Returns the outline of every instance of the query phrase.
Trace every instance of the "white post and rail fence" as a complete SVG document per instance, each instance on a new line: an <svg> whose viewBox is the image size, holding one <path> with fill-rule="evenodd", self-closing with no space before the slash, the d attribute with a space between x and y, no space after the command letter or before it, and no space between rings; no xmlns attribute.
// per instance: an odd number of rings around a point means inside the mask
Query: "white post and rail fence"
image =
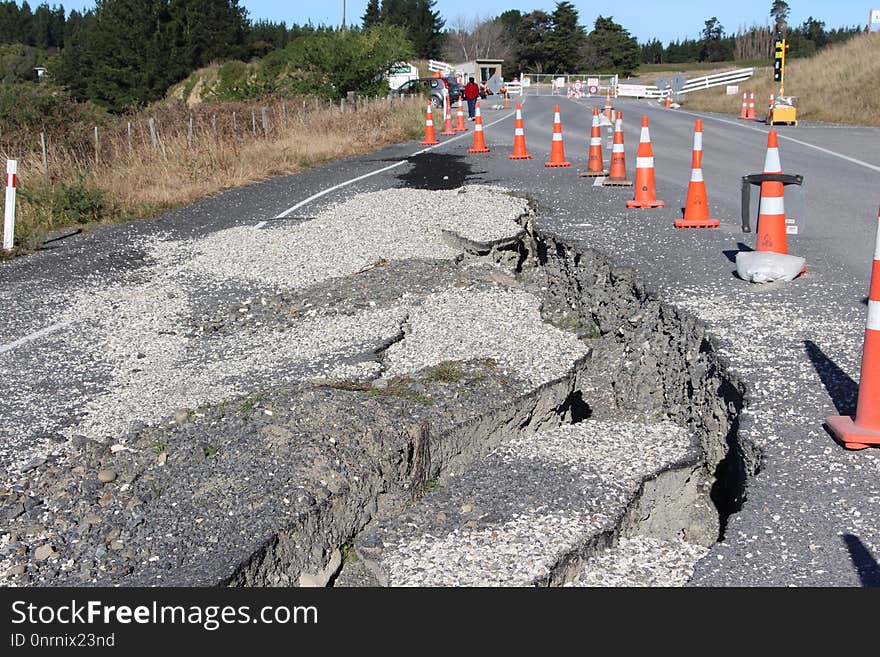
<svg viewBox="0 0 880 657"><path fill-rule="evenodd" d="M755 68L744 68L696 78L687 81L681 88L676 91L666 88L661 89L655 85L621 84L617 85L617 96L622 97L628 97L658 99L665 99L670 93L681 94L686 94L690 92L721 86L732 85L750 79L754 74Z"/></svg>

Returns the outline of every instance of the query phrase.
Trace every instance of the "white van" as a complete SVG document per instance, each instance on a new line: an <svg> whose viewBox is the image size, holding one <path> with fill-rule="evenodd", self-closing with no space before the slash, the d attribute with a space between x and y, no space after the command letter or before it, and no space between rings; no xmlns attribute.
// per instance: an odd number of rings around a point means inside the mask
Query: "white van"
<svg viewBox="0 0 880 657"><path fill-rule="evenodd" d="M387 71L386 76L390 90L398 89L402 85L410 80L419 78L419 73L417 67L405 62L398 62Z"/></svg>

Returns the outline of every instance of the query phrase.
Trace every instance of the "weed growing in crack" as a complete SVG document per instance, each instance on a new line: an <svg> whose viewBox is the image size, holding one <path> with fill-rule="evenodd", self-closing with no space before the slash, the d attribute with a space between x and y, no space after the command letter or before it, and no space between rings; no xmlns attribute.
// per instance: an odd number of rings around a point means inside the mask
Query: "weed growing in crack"
<svg viewBox="0 0 880 657"><path fill-rule="evenodd" d="M355 548L353 542L349 541L342 545L340 549L343 564L358 562L358 556Z"/></svg>

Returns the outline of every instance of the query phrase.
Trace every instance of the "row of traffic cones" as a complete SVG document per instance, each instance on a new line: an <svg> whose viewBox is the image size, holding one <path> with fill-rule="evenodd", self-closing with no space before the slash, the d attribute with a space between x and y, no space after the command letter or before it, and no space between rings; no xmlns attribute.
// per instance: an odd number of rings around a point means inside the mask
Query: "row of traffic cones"
<svg viewBox="0 0 880 657"><path fill-rule="evenodd" d="M788 254L783 192L783 182L762 182L757 234L757 250L784 254ZM580 175L587 177L604 176L603 186L634 186L627 176L621 112L617 112L609 171L604 170L600 130L599 110L594 106L587 170ZM675 228L718 228L720 221L709 216L707 193L702 169L703 135L702 119L695 123L691 174L683 216L675 222ZM656 198L654 160L648 117L643 116L639 146L637 154L634 198L626 204L628 208L664 208L665 202ZM554 119L550 161L544 164L549 168L568 168L572 162L566 161L559 104L554 107ZM526 146L521 103L517 103L514 142L514 152L508 157L512 160L533 159ZM782 174L778 148L778 137L776 131L770 131L764 173ZM490 152L485 140L480 105L478 101L476 108L473 146L467 152L472 154ZM427 112L425 145L437 144L433 126L432 114L430 104ZM445 134L454 134L447 106ZM458 122L463 125L463 117Z"/></svg>
<svg viewBox="0 0 880 657"><path fill-rule="evenodd" d="M444 128L440 135L445 136L453 135L462 132L466 132L468 129L465 124L462 102L459 98L457 110L456 124L453 127L451 108L448 96L444 100ZM430 101L427 106L425 136L424 140L420 142L423 145L436 145L440 143L436 137L433 118L433 109Z"/></svg>
<svg viewBox="0 0 880 657"><path fill-rule="evenodd" d="M880 445L880 213L879 213L862 355L861 372L855 416L838 415L826 417L826 425L831 435L848 449L857 450ZM783 182L770 180L762 182L756 240L756 251L788 255ZM710 228L719 226L719 221L709 217L706 189L702 171L703 131L702 120L697 120L695 125L691 175L683 218L675 222L676 228ZM647 116L643 117L639 149L637 154L635 198L626 205L631 208L655 208L664 206L664 202L656 199L654 180L654 163ZM622 114L617 112L611 165L604 184L627 186L625 158L623 147ZM606 176L603 166L598 108L594 108L590 145L588 169L584 176ZM554 108L553 139L549 167L568 167L572 164L565 160L559 105ZM777 131L770 130L764 167L764 174L782 174ZM526 148L521 104L517 103L516 110L514 152L509 159L532 159ZM487 152L478 102L475 123L474 147L467 151L474 154ZM435 143L430 105L426 125L426 143ZM452 124L446 109L447 124L443 134ZM744 118L749 118L750 110L746 109ZM463 117L458 124L463 128Z"/></svg>
<svg viewBox="0 0 880 657"><path fill-rule="evenodd" d="M755 97L755 91L744 91L743 94L741 113L738 118L742 120L756 120Z"/></svg>

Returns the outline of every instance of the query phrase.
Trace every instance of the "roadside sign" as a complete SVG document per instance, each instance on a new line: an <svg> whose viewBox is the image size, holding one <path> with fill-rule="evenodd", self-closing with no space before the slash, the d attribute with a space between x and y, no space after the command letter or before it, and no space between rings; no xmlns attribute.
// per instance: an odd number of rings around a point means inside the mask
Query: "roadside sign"
<svg viewBox="0 0 880 657"><path fill-rule="evenodd" d="M588 77L587 80L587 85L590 87L598 87L599 83L599 78L595 77Z"/></svg>
<svg viewBox="0 0 880 657"><path fill-rule="evenodd" d="M870 30L873 31L880 30L880 9L871 9L869 15L869 22Z"/></svg>
<svg viewBox="0 0 880 657"><path fill-rule="evenodd" d="M598 91L598 87L596 85L592 84L589 87L589 94L592 95L597 95Z"/></svg>

